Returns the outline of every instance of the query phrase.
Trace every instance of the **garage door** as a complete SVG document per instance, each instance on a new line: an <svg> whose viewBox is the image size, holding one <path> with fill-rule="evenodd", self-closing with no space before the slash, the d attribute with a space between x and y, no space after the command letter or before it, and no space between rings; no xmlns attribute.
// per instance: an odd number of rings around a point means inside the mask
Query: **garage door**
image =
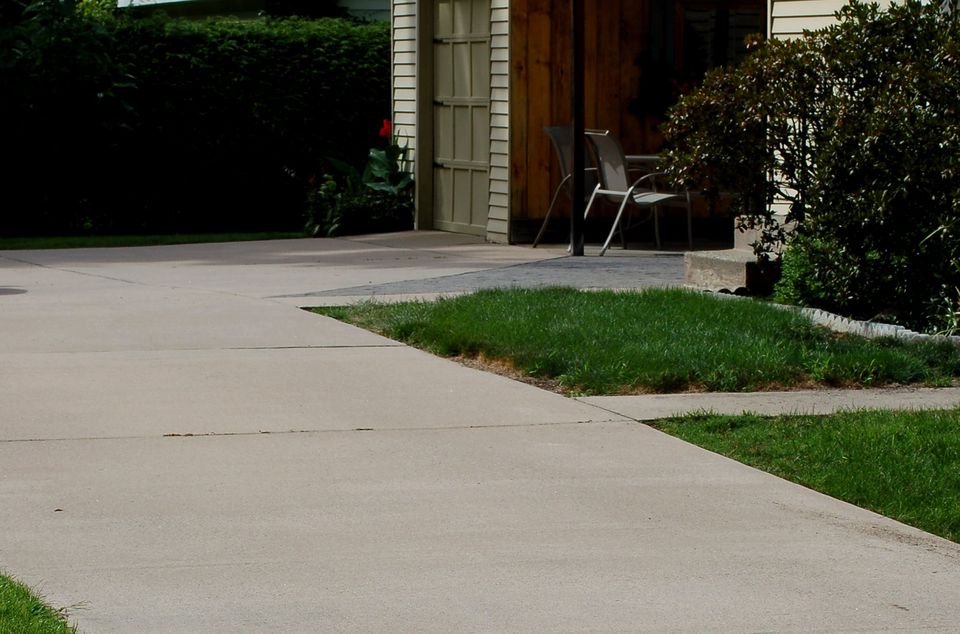
<svg viewBox="0 0 960 634"><path fill-rule="evenodd" d="M485 235L489 201L489 77L490 15L489 0L434 0L434 211L434 228L448 231Z"/></svg>

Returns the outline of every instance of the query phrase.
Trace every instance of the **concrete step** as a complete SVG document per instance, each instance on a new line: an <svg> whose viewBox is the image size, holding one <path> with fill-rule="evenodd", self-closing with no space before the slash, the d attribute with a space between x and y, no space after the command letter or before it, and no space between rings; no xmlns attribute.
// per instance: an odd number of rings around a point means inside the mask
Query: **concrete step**
<svg viewBox="0 0 960 634"><path fill-rule="evenodd" d="M752 247L753 243L759 240L759 232L755 230L749 229L750 230L740 231L734 230L734 249L749 251L752 251Z"/></svg>
<svg viewBox="0 0 960 634"><path fill-rule="evenodd" d="M745 249L726 249L715 251L686 252L684 258L684 278L687 285L708 290L727 290L731 292L744 291L754 294L766 295L772 292L773 286L779 277L779 264L769 264L761 265L752 251Z"/></svg>

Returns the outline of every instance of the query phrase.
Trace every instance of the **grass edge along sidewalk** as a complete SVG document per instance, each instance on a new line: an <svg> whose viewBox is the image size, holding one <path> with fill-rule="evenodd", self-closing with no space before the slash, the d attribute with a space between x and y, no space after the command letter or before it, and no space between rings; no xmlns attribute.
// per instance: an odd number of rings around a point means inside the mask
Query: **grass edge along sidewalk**
<svg viewBox="0 0 960 634"><path fill-rule="evenodd" d="M547 382L563 393L581 395L705 391L742 392L822 386L847 387L917 384L946 387L960 377L960 349L947 341L912 342L890 338L871 339L829 332L796 311L785 311L758 301L732 301L684 289L649 289L638 291L582 291L566 288L544 289L493 289L431 302L382 303L370 302L349 306L311 309L318 312L371 330L442 356L477 359L491 367Z"/></svg>
<svg viewBox="0 0 960 634"><path fill-rule="evenodd" d="M570 289L483 291L483 292L429 303L367 304L315 310L446 356L481 357L532 375L555 380L568 391L611 393L717 388L735 390L819 385L862 386L917 382L942 386L958 376L958 350L951 342L874 340L829 332L798 313L751 301L733 302L690 291L580 292ZM654 426L679 438L821 492L955 541L960 540L960 409L941 411L901 412L876 411L844 412L828 416L690 416L658 421Z"/></svg>
<svg viewBox="0 0 960 634"><path fill-rule="evenodd" d="M771 417L751 415L732 416L707 414L683 416L657 421L653 426L673 436L806 487L956 542L960 542L960 409L947 410L901 411L869 410L842 412L826 416L795 415Z"/></svg>
<svg viewBox="0 0 960 634"><path fill-rule="evenodd" d="M44 601L23 584L7 575L0 573L0 634L75 634L77 630L76 626L68 624L63 610L55 610L44 603Z"/></svg>

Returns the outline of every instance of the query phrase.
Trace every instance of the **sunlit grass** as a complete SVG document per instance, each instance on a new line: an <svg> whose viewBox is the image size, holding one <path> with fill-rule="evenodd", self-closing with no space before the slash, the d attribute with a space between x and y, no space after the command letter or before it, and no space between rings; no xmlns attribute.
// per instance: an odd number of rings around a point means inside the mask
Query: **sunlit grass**
<svg viewBox="0 0 960 634"><path fill-rule="evenodd" d="M960 350L946 342L909 343L890 339L873 340L832 334L794 311L785 311L760 302L727 300L696 292L663 288L636 292L583 292L571 289L485 291L440 301L391 304L373 303L315 310L441 355L481 357L505 363L530 376L556 380L562 388L574 393L601 394L698 390L723 391L750 391L809 385L856 386L917 383L947 385L960 373Z"/></svg>
<svg viewBox="0 0 960 634"><path fill-rule="evenodd" d="M955 541L960 541L960 410L905 412L874 411L843 413L824 417L790 416L767 418L756 416L688 416L661 421L656 425L663 431L713 451L837 498Z"/></svg>

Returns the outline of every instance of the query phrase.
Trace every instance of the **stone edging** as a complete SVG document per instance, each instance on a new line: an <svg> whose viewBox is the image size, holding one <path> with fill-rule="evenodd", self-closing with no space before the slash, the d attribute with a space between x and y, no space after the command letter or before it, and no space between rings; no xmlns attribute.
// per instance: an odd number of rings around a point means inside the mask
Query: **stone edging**
<svg viewBox="0 0 960 634"><path fill-rule="evenodd" d="M868 321L860 321L834 314L821 309L802 307L772 303L771 305L782 310L791 310L798 311L812 320L815 324L823 326L835 332L849 334L853 334L868 338L891 337L910 341L939 340L948 341L960 347L960 336L952 335L934 335L919 333L897 325ZM717 296L731 298L740 298L740 296L726 293L712 293Z"/></svg>
<svg viewBox="0 0 960 634"><path fill-rule="evenodd" d="M916 332L901 326L876 322L855 320L837 315L820 309L802 307L798 310L819 325L825 326L836 332L854 334L868 338L889 337L913 341L930 340L946 340L960 347L960 336L950 335L933 335ZM797 307L775 304L775 306L787 309L798 309Z"/></svg>

